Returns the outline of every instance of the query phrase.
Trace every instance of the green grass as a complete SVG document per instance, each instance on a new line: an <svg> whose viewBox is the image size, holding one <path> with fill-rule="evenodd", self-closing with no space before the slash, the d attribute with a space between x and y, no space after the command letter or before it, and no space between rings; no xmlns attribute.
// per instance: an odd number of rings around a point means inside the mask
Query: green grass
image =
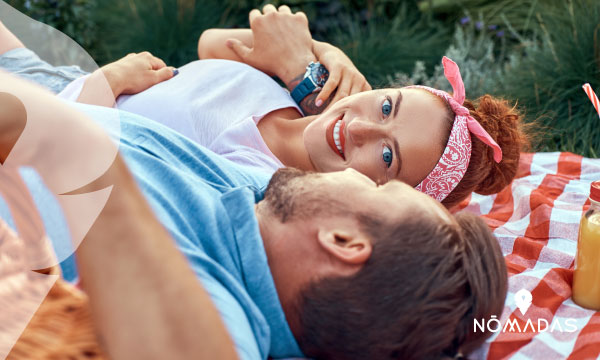
<svg viewBox="0 0 600 360"><path fill-rule="evenodd" d="M519 56L507 52L505 37L499 37L495 30L489 30L486 26L476 27L474 21L470 21L468 24L456 24L453 37L444 54L459 65L462 77L465 84L466 94L469 99L474 99L484 94L499 95L505 95L503 85L506 74L512 67L518 66L520 60ZM402 86L414 84L421 84L451 92L451 87L444 74L440 59L438 56L433 73L428 71L422 62L417 62L411 73L397 73L389 77L389 81L392 86Z"/></svg>
<svg viewBox="0 0 600 360"><path fill-rule="evenodd" d="M600 12L600 5L581 0L564 3L560 15L552 9L547 11L543 10L535 14L542 29L539 45L526 49L526 55L519 67L508 73L506 93L519 100L520 104L525 111L529 120L536 119L548 129L548 139L540 146L539 150L555 150L575 152L587 156L597 157L600 146L600 119L581 87L585 82L589 82L596 91L600 90Z"/></svg>
<svg viewBox="0 0 600 360"><path fill-rule="evenodd" d="M423 61L430 72L440 60L446 45L451 38L451 34L449 30L434 23L429 23L420 13L409 11L407 6L402 6L390 20L375 17L370 19L364 24L349 16L340 27L332 32L327 40L339 47L350 57L359 69L375 87L386 85L388 76L398 72L406 72L412 70L416 61Z"/></svg>
<svg viewBox="0 0 600 360"><path fill-rule="evenodd" d="M68 35L86 49L91 49L99 43L96 31L97 29L93 15L96 9L96 0L3 0L9 5L21 11L31 17L37 20L52 26Z"/></svg>
<svg viewBox="0 0 600 360"><path fill-rule="evenodd" d="M357 13L348 8L352 4L340 3L334 7L325 1L305 1L290 2L293 9L305 11L311 20L311 29L315 37L335 44L346 52L372 84L381 85L385 83L386 75L411 69L417 60L423 60L431 68L438 62L450 37L449 31L438 23L433 24L415 8L405 3L396 3L389 1L369 2L365 9L371 8L371 12ZM197 58L196 50L197 40L203 30L213 27L248 27L247 16L250 9L262 7L262 3L230 0L223 1L165 0L104 0L98 7L96 17L103 41L92 51L92 55L100 64L112 61L130 52L149 51L176 67Z"/></svg>
<svg viewBox="0 0 600 360"><path fill-rule="evenodd" d="M444 14L444 16L455 20L461 17L465 16L465 12L482 15L482 20L487 24L504 25L508 22L511 27L520 32L524 32L534 30L537 26L537 21L534 15L540 11L552 11L557 12L561 9L563 4L569 1L561 0L498 0L494 1L484 0L421 0L418 7L423 11L431 11L435 14Z"/></svg>
<svg viewBox="0 0 600 360"><path fill-rule="evenodd" d="M213 27L226 27L240 20L239 16L227 16L230 12L230 8L224 1L205 0L102 0L95 15L98 26L101 42L98 47L92 50L92 55L100 64L113 61L131 52L149 51L173 66L180 66L192 60L197 59L197 41L203 30Z"/></svg>

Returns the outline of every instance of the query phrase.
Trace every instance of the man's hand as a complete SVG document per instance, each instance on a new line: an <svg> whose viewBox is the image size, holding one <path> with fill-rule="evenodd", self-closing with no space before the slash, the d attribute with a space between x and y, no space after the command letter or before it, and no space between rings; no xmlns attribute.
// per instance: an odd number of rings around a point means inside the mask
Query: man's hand
<svg viewBox="0 0 600 360"><path fill-rule="evenodd" d="M156 84L171 78L177 73L175 68L167 66L164 61L154 56L148 52L132 53L117 61L104 66L100 69L106 78L112 90L115 97L126 94L135 94L145 90Z"/></svg>
<svg viewBox="0 0 600 360"><path fill-rule="evenodd" d="M305 14L301 12L293 14L288 6L283 5L277 9L270 4L263 7L263 13L256 9L250 12L249 19L253 37L252 48L237 39L228 39L226 43L245 63L268 74L274 74L287 84L300 74L304 74L306 66L312 61L316 60L312 47L313 45L312 38L308 26L308 21Z"/></svg>

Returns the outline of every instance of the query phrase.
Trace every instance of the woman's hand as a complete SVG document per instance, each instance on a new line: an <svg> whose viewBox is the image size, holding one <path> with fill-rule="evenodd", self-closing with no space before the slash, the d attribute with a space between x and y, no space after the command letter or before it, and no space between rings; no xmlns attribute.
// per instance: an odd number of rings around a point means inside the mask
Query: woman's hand
<svg viewBox="0 0 600 360"><path fill-rule="evenodd" d="M329 44L311 39L307 18L302 12L292 13L289 7L283 5L277 9L272 5L266 5L263 9L262 13L258 10L253 10L249 16L252 35L244 35L244 40L234 37L228 39L226 43L239 60L268 74L277 76L287 85L290 92L302 79L306 67L310 61L317 60L329 70L330 76L324 87L315 99L308 99L311 104L301 105L306 114L318 113L321 107L337 101L342 98L355 93L372 89L366 79L359 71L348 57L338 48ZM335 96L330 98L335 90Z"/></svg>
<svg viewBox="0 0 600 360"><path fill-rule="evenodd" d="M173 67L169 67L160 59L147 52L140 53L132 53L117 61L104 66L100 69L106 78L113 92L115 98L121 95L138 93L147 89L154 85L171 78L179 72Z"/></svg>
<svg viewBox="0 0 600 360"><path fill-rule="evenodd" d="M330 96L335 90L335 95L330 103L334 103L339 100L345 97L359 92L371 90L371 86L349 58L338 48L325 42L313 41L313 50L320 63L326 67L330 73L329 77L319 94L316 101L316 106L321 106Z"/></svg>
<svg viewBox="0 0 600 360"><path fill-rule="evenodd" d="M252 45L245 44L240 39L232 38L227 40L226 45L245 63L268 74L274 74L287 84L300 74L304 74L306 66L312 61L316 60L313 50L312 38L308 26L308 21L305 14L301 12L293 14L288 6L282 5L278 9L270 4L264 7L262 12L256 9L252 10L249 15L249 21L252 32Z"/></svg>

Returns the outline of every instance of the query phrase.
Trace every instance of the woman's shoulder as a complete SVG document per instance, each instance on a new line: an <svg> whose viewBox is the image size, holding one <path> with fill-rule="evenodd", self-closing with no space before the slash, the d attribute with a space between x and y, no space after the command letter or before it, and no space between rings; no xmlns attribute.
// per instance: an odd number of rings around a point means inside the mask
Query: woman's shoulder
<svg viewBox="0 0 600 360"><path fill-rule="evenodd" d="M256 123L265 115L275 110L288 107L294 107L295 103L287 91L267 75L245 64L233 61L212 59L194 61L179 68L179 74L168 81L158 84L143 92L129 97L119 97L118 108L148 117L185 135L203 145L210 147L218 136L230 127L249 117Z"/></svg>
<svg viewBox="0 0 600 360"><path fill-rule="evenodd" d="M197 76L207 76L218 77L226 74L230 75L236 73L237 77L244 76L248 76L253 78L258 81L263 81L277 86L281 88L277 82L268 75L244 63L230 60L218 59L206 59L202 60L195 60L179 68L180 73L194 74Z"/></svg>
<svg viewBox="0 0 600 360"><path fill-rule="evenodd" d="M288 91L268 75L246 64L230 60L212 59L194 61L179 68L179 75L165 83L164 88L169 86L173 92L191 100L193 104L209 104L214 109L218 109L224 115L232 111L243 117L252 116L261 116L276 109L296 106ZM154 87L160 88L161 84Z"/></svg>
<svg viewBox="0 0 600 360"><path fill-rule="evenodd" d="M231 123L236 123L242 119L252 117L256 123L266 115L279 109L294 108L299 109L287 90L268 75L246 64L229 60L210 59L191 62L180 69L179 79L174 79L170 82L178 81L187 83L181 85L181 88L189 87L189 93L195 93L189 104L194 107L199 107L206 111L208 106L213 111L218 111L221 118L229 119Z"/></svg>

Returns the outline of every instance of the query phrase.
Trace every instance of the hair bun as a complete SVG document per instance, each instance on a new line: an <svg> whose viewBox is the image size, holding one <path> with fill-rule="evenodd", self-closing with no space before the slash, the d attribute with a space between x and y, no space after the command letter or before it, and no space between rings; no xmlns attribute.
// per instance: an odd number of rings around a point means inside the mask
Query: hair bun
<svg viewBox="0 0 600 360"><path fill-rule="evenodd" d="M514 106L510 106L506 100L496 99L489 95L485 95L478 99L478 106L474 109L470 109L472 115L501 147L503 155L501 162L496 163L493 158L493 150L473 136L473 148L472 153L481 153L482 171L487 167L487 175L481 177L481 181L473 191L480 194L487 195L499 192L511 182L515 176L517 171L521 152L529 142L521 127L521 115Z"/></svg>
<svg viewBox="0 0 600 360"><path fill-rule="evenodd" d="M503 99L498 99L488 95L484 95L474 102L466 100L464 104L471 114L482 126L498 144L502 150L503 155L502 160L497 164L493 158L493 149L488 146L474 136L471 136L472 142L472 149L470 163L464 177L454 190L443 202L448 207L452 207L468 196L472 191L484 195L490 195L498 192L511 183L517 172L521 152L530 144L521 122L522 116L516 108Z"/></svg>

